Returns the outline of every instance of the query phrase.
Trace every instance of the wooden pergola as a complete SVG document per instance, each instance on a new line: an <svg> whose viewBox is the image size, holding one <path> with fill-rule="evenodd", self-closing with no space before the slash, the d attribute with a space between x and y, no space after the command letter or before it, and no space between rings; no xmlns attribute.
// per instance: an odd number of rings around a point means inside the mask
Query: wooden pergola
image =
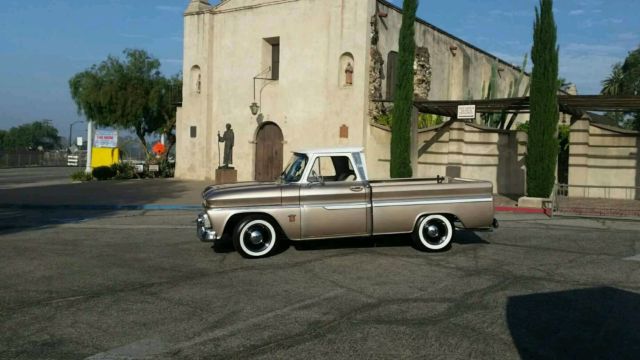
<svg viewBox="0 0 640 360"><path fill-rule="evenodd" d="M463 105L476 105L476 113L503 113L512 114L529 113L530 107L530 97L512 98L481 100L432 101L414 101L414 106L422 113L434 114L454 118L456 118L458 106ZM558 100L559 110L564 113L569 114L573 116L580 117L591 111L613 112L618 111L623 112L636 111L640 111L640 96L614 96L592 95L559 95ZM390 101L383 100L379 102L390 103Z"/></svg>
<svg viewBox="0 0 640 360"><path fill-rule="evenodd" d="M458 101L416 101L415 105L420 112L446 116L455 118L457 115L457 109L459 105L475 105L477 113L529 113L530 107L530 97L521 97L519 98L513 98L482 100ZM589 95L576 96L566 95L560 95L558 99L559 110L564 113L574 116L582 116L589 111L640 111L640 96L611 96Z"/></svg>

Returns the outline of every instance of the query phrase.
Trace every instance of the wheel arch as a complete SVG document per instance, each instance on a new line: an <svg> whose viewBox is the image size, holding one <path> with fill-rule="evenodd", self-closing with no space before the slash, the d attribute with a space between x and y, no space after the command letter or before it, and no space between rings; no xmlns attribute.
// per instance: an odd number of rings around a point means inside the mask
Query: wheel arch
<svg viewBox="0 0 640 360"><path fill-rule="evenodd" d="M414 225L413 229L416 229L421 219L427 216L432 215L441 215L448 219L450 222L452 226L455 230L455 222L460 222L462 223L460 219L455 214L446 212L434 212L430 211L432 212L424 212L417 215L414 221Z"/></svg>
<svg viewBox="0 0 640 360"><path fill-rule="evenodd" d="M223 236L232 237L235 229L238 223L243 219L250 216L256 216L263 217L269 221L274 227L278 235L288 239L288 235L284 231L281 225L276 218L269 214L265 212L255 211L248 211L246 212L238 212L233 214L229 216L224 225L222 232Z"/></svg>

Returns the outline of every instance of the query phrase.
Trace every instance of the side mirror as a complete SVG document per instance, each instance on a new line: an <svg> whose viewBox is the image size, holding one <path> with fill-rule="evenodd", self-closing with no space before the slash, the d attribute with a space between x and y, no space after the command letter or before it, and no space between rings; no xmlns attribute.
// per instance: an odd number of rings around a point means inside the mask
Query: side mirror
<svg viewBox="0 0 640 360"><path fill-rule="evenodd" d="M324 184L324 179L320 176L314 175L310 175L308 178L308 182L314 184L312 183Z"/></svg>

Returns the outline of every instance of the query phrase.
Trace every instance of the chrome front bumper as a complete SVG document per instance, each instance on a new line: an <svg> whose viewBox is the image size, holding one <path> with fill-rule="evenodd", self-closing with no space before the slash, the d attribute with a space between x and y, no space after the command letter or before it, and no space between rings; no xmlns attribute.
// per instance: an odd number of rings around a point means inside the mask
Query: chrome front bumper
<svg viewBox="0 0 640 360"><path fill-rule="evenodd" d="M212 229L211 223L206 213L202 213L198 215L196 220L197 232L198 238L203 242L213 242L219 237L215 230Z"/></svg>

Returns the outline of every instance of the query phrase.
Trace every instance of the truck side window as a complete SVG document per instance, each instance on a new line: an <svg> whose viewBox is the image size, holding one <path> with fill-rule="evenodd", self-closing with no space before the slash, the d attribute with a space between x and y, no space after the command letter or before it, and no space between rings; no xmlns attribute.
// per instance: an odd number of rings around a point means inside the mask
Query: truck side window
<svg viewBox="0 0 640 360"><path fill-rule="evenodd" d="M311 175L321 177L326 182L332 182L355 181L357 177L356 177L353 165L351 163L350 159L346 156L322 156L317 158L312 169Z"/></svg>

